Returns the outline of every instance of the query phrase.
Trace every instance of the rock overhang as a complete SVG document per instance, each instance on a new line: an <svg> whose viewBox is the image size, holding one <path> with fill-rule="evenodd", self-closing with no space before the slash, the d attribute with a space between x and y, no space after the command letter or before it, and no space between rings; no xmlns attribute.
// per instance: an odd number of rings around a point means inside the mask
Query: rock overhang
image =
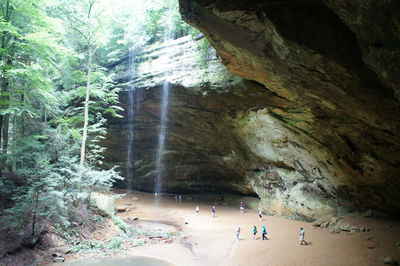
<svg viewBox="0 0 400 266"><path fill-rule="evenodd" d="M191 48L180 39L173 45L182 45L186 51L176 54L175 58L183 55L175 73L173 67L167 71L160 70L158 75L150 75L152 67L142 65L142 76L138 75L137 84L147 89L143 109L149 108L147 114L138 117L138 125L147 136L138 149L140 177L137 185L142 189L152 190L154 171L151 137L158 130L150 130L157 122L159 87L166 72L171 73L173 86L168 127L170 139L166 144L167 179L165 190L183 192L185 187L200 192L210 187L251 194L256 192L262 200L263 208L273 213L291 216L316 217L320 215L356 209L371 208L390 213L398 212L399 171L399 106L396 96L396 80L382 79L375 63L365 53L363 37L353 31L357 27L347 20L339 2L325 1L216 1L181 1L182 15L188 22L203 31L230 72L256 82L236 80L214 82L212 77L206 83L202 78L213 72L213 65L194 79L192 65L188 67ZM309 32L302 34L301 30L312 29L314 18L328 22L323 25L315 25L318 33ZM286 26L288 22L302 23L303 14L310 14L305 25ZM279 17L280 12L299 16L287 21ZM169 45L165 43L164 48L154 48L160 55L153 58L155 63ZM343 32L338 40L324 44L325 34L328 40ZM385 72L392 73L394 65L389 65ZM366 1L365 7L370 8L373 1ZM320 9L320 15L309 12ZM336 46L341 49L330 52ZM290 32L297 27L298 32ZM292 10L302 11L296 14Z"/></svg>

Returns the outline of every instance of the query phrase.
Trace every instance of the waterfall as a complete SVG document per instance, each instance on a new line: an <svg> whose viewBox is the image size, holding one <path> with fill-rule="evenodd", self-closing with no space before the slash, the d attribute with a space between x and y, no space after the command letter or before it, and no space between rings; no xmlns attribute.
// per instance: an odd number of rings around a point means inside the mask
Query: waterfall
<svg viewBox="0 0 400 266"><path fill-rule="evenodd" d="M171 87L171 83L168 82L167 78L166 76L162 88L162 95L160 115L160 123L161 123L158 142L158 146L156 158L156 165L157 175L154 192L155 190L156 195L160 193L162 188L162 179L163 175L162 170L163 166L162 164L166 133L166 123L168 111L168 101L169 91ZM169 14L167 24L166 31L164 35L164 45L172 36L172 16L170 15ZM173 4L175 0L168 0L169 8L168 13L171 14L172 8L173 8Z"/></svg>
<svg viewBox="0 0 400 266"><path fill-rule="evenodd" d="M128 127L127 137L128 135L127 148L127 163L126 165L127 169L126 173L127 183L127 190L129 195L132 189L132 185L133 177L132 169L134 165L132 159L133 148L134 142L134 126L135 104L135 95L136 89L133 81L135 77L135 50L131 49L129 53L129 75L132 79L131 84L128 91L128 99L129 101L127 106L128 108L128 117L127 121Z"/></svg>
<svg viewBox="0 0 400 266"><path fill-rule="evenodd" d="M161 126L159 135L158 146L156 161L157 175L156 185L155 188L155 192L158 193L161 191L162 179L162 162L164 146L165 142L166 128L166 122L168 110L168 96L170 88L170 83L164 81L162 93L161 114Z"/></svg>

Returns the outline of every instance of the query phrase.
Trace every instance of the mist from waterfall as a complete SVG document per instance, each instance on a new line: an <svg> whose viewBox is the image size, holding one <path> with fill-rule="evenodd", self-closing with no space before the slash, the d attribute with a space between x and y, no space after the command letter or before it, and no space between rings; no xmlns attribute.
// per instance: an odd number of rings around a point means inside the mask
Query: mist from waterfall
<svg viewBox="0 0 400 266"><path fill-rule="evenodd" d="M158 146L156 158L156 165L157 175L154 192L155 190L156 195L160 193L162 189L163 167L163 156L165 143L166 133L166 125L168 110L168 101L169 91L171 87L171 83L167 80L166 76L162 88L162 95L160 117L160 122L161 122L158 142ZM172 16L169 14L167 24L167 30L164 36L164 43L172 37ZM173 0L168 0L169 8L168 12L171 13L173 6Z"/></svg>

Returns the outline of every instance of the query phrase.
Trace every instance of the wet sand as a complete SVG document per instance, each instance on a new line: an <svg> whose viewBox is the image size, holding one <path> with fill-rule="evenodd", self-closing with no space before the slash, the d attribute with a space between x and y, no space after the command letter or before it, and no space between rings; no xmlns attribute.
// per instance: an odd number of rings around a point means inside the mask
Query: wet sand
<svg viewBox="0 0 400 266"><path fill-rule="evenodd" d="M162 230L163 224L167 224L164 230L175 231L182 231L182 235L171 244L158 244L133 248L128 252L132 255L140 255L151 256L164 259L177 265L381 265L381 256L389 256L400 262L400 251L396 246L396 242L400 240L400 223L396 221L388 221L362 217L352 218L353 222L373 229L369 232L331 234L327 229L313 228L312 223L288 220L284 218L272 216L263 216L263 220L259 222L257 212L248 210L241 214L238 207L216 205L216 215L213 219L211 213L212 204L200 203L183 196L182 202L176 202L174 197L162 196L157 203L153 194L135 192L116 201L117 206L132 206L131 211L117 214L124 219L139 218L138 226L154 225ZM299 245L300 226L305 229L305 239L310 245ZM266 225L268 240L263 241L261 237L262 225ZM258 229L257 240L253 240L252 229L254 224ZM241 229L240 240L236 239L235 232L238 225ZM200 210L200 215L196 215L195 208L198 203ZM134 196L139 200L131 201Z"/></svg>

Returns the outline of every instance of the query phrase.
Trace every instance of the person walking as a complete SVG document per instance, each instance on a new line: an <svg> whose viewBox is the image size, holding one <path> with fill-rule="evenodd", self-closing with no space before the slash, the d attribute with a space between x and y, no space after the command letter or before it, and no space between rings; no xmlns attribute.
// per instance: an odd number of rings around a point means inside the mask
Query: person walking
<svg viewBox="0 0 400 266"><path fill-rule="evenodd" d="M253 231L253 239L256 240L257 229L255 225L254 224Z"/></svg>
<svg viewBox="0 0 400 266"><path fill-rule="evenodd" d="M262 221L262 213L261 208L258 213L259 221Z"/></svg>
<svg viewBox="0 0 400 266"><path fill-rule="evenodd" d="M182 200L182 198L180 194L179 196L179 202L183 201Z"/></svg>
<svg viewBox="0 0 400 266"><path fill-rule="evenodd" d="M303 242L305 245L309 245L308 244L304 239L304 237L305 233L303 228L301 228L300 235L300 239L299 237L300 243L300 245L303 245Z"/></svg>
<svg viewBox="0 0 400 266"><path fill-rule="evenodd" d="M244 212L244 204L242 201L240 204L240 211L242 215Z"/></svg>
<svg viewBox="0 0 400 266"><path fill-rule="evenodd" d="M239 239L240 231L240 227L238 225L236 232L236 237L238 241Z"/></svg>
<svg viewBox="0 0 400 266"><path fill-rule="evenodd" d="M200 206L196 205L196 214L199 215L199 207Z"/></svg>
<svg viewBox="0 0 400 266"><path fill-rule="evenodd" d="M214 219L215 215L215 207L213 204L212 211L212 216Z"/></svg>
<svg viewBox="0 0 400 266"><path fill-rule="evenodd" d="M263 224L262 229L262 239L264 240L268 240L266 236L267 234L265 226Z"/></svg>
<svg viewBox="0 0 400 266"><path fill-rule="evenodd" d="M178 195L175 195L175 199L177 203L178 200Z"/></svg>

